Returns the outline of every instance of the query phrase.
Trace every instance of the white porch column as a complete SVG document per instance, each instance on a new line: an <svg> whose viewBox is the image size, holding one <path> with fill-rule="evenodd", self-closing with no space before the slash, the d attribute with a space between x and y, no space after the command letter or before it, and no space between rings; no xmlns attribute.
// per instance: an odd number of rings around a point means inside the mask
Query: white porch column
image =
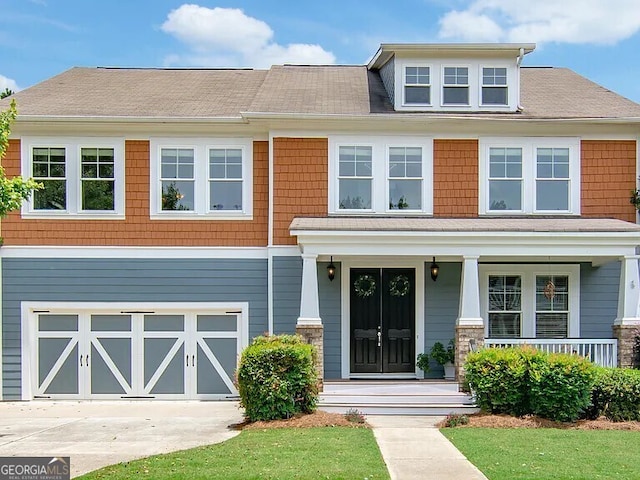
<svg viewBox="0 0 640 480"><path fill-rule="evenodd" d="M482 317L480 315L480 298L479 285L478 256L464 256L463 260L460 292L459 313L456 321L455 334L456 353L455 358L456 381L462 382L464 375L464 363L468 354L471 350L473 344L478 348L482 347L484 342L484 325Z"/></svg>
<svg viewBox="0 0 640 480"><path fill-rule="evenodd" d="M319 303L317 273L317 255L313 254L306 254L302 253L303 265L301 293L300 315L297 320L297 325L323 325L319 313Z"/></svg>
<svg viewBox="0 0 640 480"><path fill-rule="evenodd" d="M640 315L639 311L640 303L640 278L638 262L639 256L633 255L623 257L621 268L617 316L613 325L631 325L635 326L640 325Z"/></svg>
<svg viewBox="0 0 640 480"><path fill-rule="evenodd" d="M463 259L459 308L459 314L456 323L459 326L484 326L483 320L480 314L480 296L479 287L478 256L465 256Z"/></svg>

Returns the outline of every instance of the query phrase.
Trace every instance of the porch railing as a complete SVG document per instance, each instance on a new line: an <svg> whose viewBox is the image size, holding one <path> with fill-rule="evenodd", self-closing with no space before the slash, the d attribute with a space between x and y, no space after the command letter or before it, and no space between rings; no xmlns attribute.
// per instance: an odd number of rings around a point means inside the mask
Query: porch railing
<svg viewBox="0 0 640 480"><path fill-rule="evenodd" d="M527 345L531 346L539 350L552 353L573 353L587 358L596 364L606 367L617 367L617 339L548 339L532 338L492 339L488 338L484 340L485 346L503 348Z"/></svg>

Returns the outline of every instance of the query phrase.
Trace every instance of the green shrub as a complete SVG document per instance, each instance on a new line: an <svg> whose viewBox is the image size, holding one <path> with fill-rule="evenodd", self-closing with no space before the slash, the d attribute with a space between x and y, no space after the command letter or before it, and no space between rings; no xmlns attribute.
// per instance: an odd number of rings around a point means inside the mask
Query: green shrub
<svg viewBox="0 0 640 480"><path fill-rule="evenodd" d="M640 421L640 371L631 369L611 368L601 368L597 368L597 374L591 397L592 404L587 413L587 418L593 419L604 416L613 421Z"/></svg>
<svg viewBox="0 0 640 480"><path fill-rule="evenodd" d="M595 367L587 360L577 356L568 354L547 354L528 347L520 348L488 348L469 355L465 365L465 377L476 397L476 402L481 409L494 413L506 413L518 416L534 414L553 420L570 421L577 419L590 403L590 394L595 376Z"/></svg>
<svg viewBox="0 0 640 480"><path fill-rule="evenodd" d="M453 428L462 425L466 425L469 423L469 419L467 415L463 414L458 414L452 413L447 415L443 422L444 428Z"/></svg>
<svg viewBox="0 0 640 480"><path fill-rule="evenodd" d="M476 397L476 403L482 410L494 413L506 413L519 416L529 412L528 397L528 366L527 357L536 353L532 349L509 348L502 349L496 348L486 348L468 355L465 364L465 378Z"/></svg>
<svg viewBox="0 0 640 480"><path fill-rule="evenodd" d="M558 421L574 421L580 417L589 406L591 402L591 391L595 380L596 368L591 362L581 356L566 354L550 354L533 356L529 370L530 385L529 392L529 402L532 414Z"/></svg>
<svg viewBox="0 0 640 480"><path fill-rule="evenodd" d="M242 353L237 373L237 381L241 404L245 409L245 416L251 421L289 418L297 413L309 413L315 410L318 393L318 379L314 364L315 350L313 346L305 343L301 337L293 335L257 336Z"/></svg>

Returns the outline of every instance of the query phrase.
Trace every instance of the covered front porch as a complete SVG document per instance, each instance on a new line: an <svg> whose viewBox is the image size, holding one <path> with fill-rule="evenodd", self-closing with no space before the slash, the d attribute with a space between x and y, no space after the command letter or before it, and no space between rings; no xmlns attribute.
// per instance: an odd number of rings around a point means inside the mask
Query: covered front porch
<svg viewBox="0 0 640 480"><path fill-rule="evenodd" d="M290 228L302 251L302 278L300 312L295 329L321 348L320 368L324 379L413 379L425 376L415 363L417 354L428 352L435 341L446 344L450 338L455 339L456 378L461 378L463 361L470 350L485 345L504 346L527 343L548 351L563 351L583 355L602 365L631 365L633 334L640 324L639 304L640 297L637 247L640 243L640 226L618 220L569 218L477 218L471 219L335 217L329 218L295 218ZM326 311L329 290L334 308L328 325L319 312ZM436 263L439 275L432 281L431 268ZM438 364L426 376L439 375ZM328 282L329 266L335 278Z"/></svg>

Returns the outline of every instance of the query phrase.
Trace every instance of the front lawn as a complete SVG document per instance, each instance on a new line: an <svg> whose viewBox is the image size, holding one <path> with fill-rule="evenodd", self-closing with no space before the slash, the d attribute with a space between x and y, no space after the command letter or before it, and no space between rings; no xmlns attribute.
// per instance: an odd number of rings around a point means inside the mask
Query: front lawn
<svg viewBox="0 0 640 480"><path fill-rule="evenodd" d="M533 429L446 428L440 431L474 464L491 480L506 480L529 479L543 480L558 479L566 480L623 479L640 479L640 431L589 430Z"/></svg>
<svg viewBox="0 0 640 480"><path fill-rule="evenodd" d="M85 480L107 479L112 480L138 478L155 479L225 479L276 479L280 480L295 479L390 479L371 429L363 428L339 427L319 427L315 428L290 428L243 431L240 435L223 443L152 457L107 467L78 478Z"/></svg>

